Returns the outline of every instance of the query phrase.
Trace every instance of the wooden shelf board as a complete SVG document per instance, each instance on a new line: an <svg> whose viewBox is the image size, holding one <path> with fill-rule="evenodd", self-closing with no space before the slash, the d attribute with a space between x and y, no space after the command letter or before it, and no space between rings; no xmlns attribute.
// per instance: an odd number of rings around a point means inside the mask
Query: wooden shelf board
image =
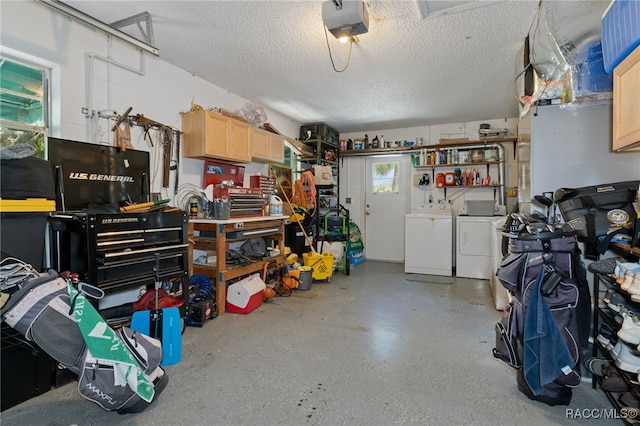
<svg viewBox="0 0 640 426"><path fill-rule="evenodd" d="M434 150L436 147L443 148L455 147L464 149L466 145L468 147L476 145L499 143L515 143L519 139L516 137L512 137L510 138L491 138L458 142L433 144L429 145L414 145L410 147L392 147L352 150L341 150L339 154L344 156L355 155L370 154L415 151L420 151L421 149Z"/></svg>

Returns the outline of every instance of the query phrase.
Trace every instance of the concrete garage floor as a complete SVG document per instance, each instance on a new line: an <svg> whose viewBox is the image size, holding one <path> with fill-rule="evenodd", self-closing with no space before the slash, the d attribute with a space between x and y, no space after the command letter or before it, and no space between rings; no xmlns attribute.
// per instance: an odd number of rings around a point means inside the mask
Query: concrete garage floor
<svg viewBox="0 0 640 426"><path fill-rule="evenodd" d="M551 407L528 399L517 390L514 370L492 356L494 325L501 315L493 306L487 281L456 278L453 284L443 284L407 281L401 264L366 262L355 267L349 277L336 272L331 283L314 283L309 291L299 291L289 298L275 298L248 315L228 314L208 322L203 328L188 328L183 337L183 357L181 363L166 368L170 380L165 390L151 406L141 413L124 415L106 411L80 397L74 383L53 390L1 413L3 425L251 425L386 425L397 424L482 425L621 424L621 420L567 418L567 411L610 409L610 405L603 393L584 383L575 389L570 406Z"/></svg>

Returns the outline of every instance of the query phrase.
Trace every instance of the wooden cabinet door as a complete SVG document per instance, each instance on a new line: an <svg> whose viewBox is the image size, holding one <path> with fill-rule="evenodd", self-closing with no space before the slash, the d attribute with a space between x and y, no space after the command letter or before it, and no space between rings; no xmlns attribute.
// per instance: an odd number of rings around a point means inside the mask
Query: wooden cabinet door
<svg viewBox="0 0 640 426"><path fill-rule="evenodd" d="M182 114L181 120L181 126L183 145L183 155L188 158L204 158L205 154L205 114L201 111L193 111Z"/></svg>
<svg viewBox="0 0 640 426"><path fill-rule="evenodd" d="M204 154L206 157L215 158L230 159L230 129L228 117L209 111L205 111L204 130Z"/></svg>
<svg viewBox="0 0 640 426"><path fill-rule="evenodd" d="M228 118L228 130L229 134L228 143L228 150L231 161L248 162L252 161L251 152L251 124L234 119Z"/></svg>
<svg viewBox="0 0 640 426"><path fill-rule="evenodd" d="M284 163L284 138L281 136L276 134L270 133L268 140L270 157L270 161L274 163Z"/></svg>
<svg viewBox="0 0 640 426"><path fill-rule="evenodd" d="M252 139L251 143L252 149L252 156L254 160L262 160L269 161L270 157L269 132L261 129L252 129Z"/></svg>
<svg viewBox="0 0 640 426"><path fill-rule="evenodd" d="M633 151L640 149L640 45L625 59L614 69L613 92L613 134L612 147L613 151L618 151L632 149Z"/></svg>
<svg viewBox="0 0 640 426"><path fill-rule="evenodd" d="M284 160L284 138L281 136L273 133L266 130L254 128L251 133L251 144L252 156L255 161L261 161L273 163L282 163Z"/></svg>
<svg viewBox="0 0 640 426"><path fill-rule="evenodd" d="M183 114L182 119L183 144L184 156L189 158L210 159L218 159L241 162L251 162L251 143L250 136L251 126L247 123L211 111L201 110Z"/></svg>

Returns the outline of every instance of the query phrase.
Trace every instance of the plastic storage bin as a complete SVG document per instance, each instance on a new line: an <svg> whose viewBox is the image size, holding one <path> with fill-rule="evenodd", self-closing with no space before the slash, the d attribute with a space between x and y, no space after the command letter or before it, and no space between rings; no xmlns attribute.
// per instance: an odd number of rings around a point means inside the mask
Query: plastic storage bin
<svg viewBox="0 0 640 426"><path fill-rule="evenodd" d="M614 68L638 46L640 45L640 1L636 0L613 0L605 12L601 22L602 29L601 33L604 67L607 73L612 74Z"/></svg>
<svg viewBox="0 0 640 426"><path fill-rule="evenodd" d="M576 68L576 96L585 96L592 93L603 92L609 92L613 90L613 80L612 76L606 73L603 63L603 55L601 43L597 43L588 49L587 54L587 58L580 64Z"/></svg>

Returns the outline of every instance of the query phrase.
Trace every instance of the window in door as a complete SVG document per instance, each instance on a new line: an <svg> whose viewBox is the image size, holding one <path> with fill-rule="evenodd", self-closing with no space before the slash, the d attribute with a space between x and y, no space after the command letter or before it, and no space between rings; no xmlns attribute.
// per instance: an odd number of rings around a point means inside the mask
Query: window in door
<svg viewBox="0 0 640 426"><path fill-rule="evenodd" d="M49 69L11 59L3 56L0 60L0 146L4 147L14 144L29 144L36 148L35 155L41 158L45 158L45 139L49 125Z"/></svg>
<svg viewBox="0 0 640 426"><path fill-rule="evenodd" d="M372 164L372 172L373 194L377 194L392 193L397 194L399 191L399 172L400 166L398 161L391 162L381 162Z"/></svg>

